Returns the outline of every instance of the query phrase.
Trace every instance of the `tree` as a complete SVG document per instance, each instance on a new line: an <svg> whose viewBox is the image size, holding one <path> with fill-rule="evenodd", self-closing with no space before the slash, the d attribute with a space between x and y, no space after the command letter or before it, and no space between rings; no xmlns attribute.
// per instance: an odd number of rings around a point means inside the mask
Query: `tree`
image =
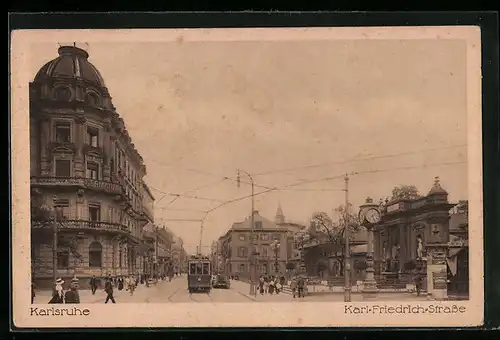
<svg viewBox="0 0 500 340"><path fill-rule="evenodd" d="M361 229L357 216L351 212L353 212L352 205L349 205L349 212L346 216L345 206L340 206L334 210L339 216L335 222L326 212L317 212L313 214L310 226L307 231L310 240L318 242L318 243L335 245L333 246L338 249L337 255L341 268L340 268L342 272L345 255L345 226L348 226L351 240L353 233L357 233Z"/></svg>
<svg viewBox="0 0 500 340"><path fill-rule="evenodd" d="M418 189L413 185L401 185L393 188L392 192L392 196L391 200L412 200L417 199L421 197L419 194Z"/></svg>
<svg viewBox="0 0 500 340"><path fill-rule="evenodd" d="M466 214L464 215L468 216L468 200L459 200L458 204L456 205L457 213Z"/></svg>

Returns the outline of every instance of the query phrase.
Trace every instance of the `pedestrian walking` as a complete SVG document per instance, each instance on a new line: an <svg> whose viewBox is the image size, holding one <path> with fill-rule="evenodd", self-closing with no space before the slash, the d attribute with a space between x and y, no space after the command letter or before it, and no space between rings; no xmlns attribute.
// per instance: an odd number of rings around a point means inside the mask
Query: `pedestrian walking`
<svg viewBox="0 0 500 340"><path fill-rule="evenodd" d="M70 290L68 290L65 294L65 303L68 304L78 304L80 303L80 299L78 290L79 286L79 282L78 278L74 277L71 281L70 286Z"/></svg>
<svg viewBox="0 0 500 340"><path fill-rule="evenodd" d="M268 294L269 292L269 281L267 277L264 280L264 294Z"/></svg>
<svg viewBox="0 0 500 340"><path fill-rule="evenodd" d="M298 296L299 298L303 298L304 296L304 289L305 283L303 278L299 278L297 284L298 292Z"/></svg>
<svg viewBox="0 0 500 340"><path fill-rule="evenodd" d="M269 286L268 291L271 296L273 294L275 290L274 282L272 279L269 283Z"/></svg>
<svg viewBox="0 0 500 340"><path fill-rule="evenodd" d="M422 278L420 274L419 272L415 278L415 286L417 294L417 296L420 296L422 287Z"/></svg>
<svg viewBox="0 0 500 340"><path fill-rule="evenodd" d="M279 294L281 290L282 286L278 278L279 277L276 277L274 283L275 283L276 293L277 294Z"/></svg>
<svg viewBox="0 0 500 340"><path fill-rule="evenodd" d="M105 301L105 304L107 304L110 299L113 302L111 303L116 303L116 302L113 295L113 289L112 280L110 279L108 279L105 284L105 291L107 294Z"/></svg>
<svg viewBox="0 0 500 340"><path fill-rule="evenodd" d="M123 277L119 277L118 280L118 289L119 291L123 290L124 286L124 281Z"/></svg>
<svg viewBox="0 0 500 340"><path fill-rule="evenodd" d="M55 286L54 293L50 301L49 300L49 304L60 304L64 303L64 290L62 286L64 284L64 280L63 280L60 278L58 278L55 283Z"/></svg>
<svg viewBox="0 0 500 340"><path fill-rule="evenodd" d="M90 285L92 293L92 295L95 295L95 293L97 289L97 281L95 275L92 275L91 279L90 280Z"/></svg>
<svg viewBox="0 0 500 340"><path fill-rule="evenodd" d="M297 297L296 296L297 284L297 282L295 278L293 278L290 284L290 286L292 293L293 298Z"/></svg>
<svg viewBox="0 0 500 340"><path fill-rule="evenodd" d="M259 290L261 295L265 294L264 293L264 283L265 281L263 276L261 276L259 280Z"/></svg>
<svg viewBox="0 0 500 340"><path fill-rule="evenodd" d="M136 287L136 282L135 278L131 277L128 280L128 289L130 293L130 295L133 295L134 292Z"/></svg>

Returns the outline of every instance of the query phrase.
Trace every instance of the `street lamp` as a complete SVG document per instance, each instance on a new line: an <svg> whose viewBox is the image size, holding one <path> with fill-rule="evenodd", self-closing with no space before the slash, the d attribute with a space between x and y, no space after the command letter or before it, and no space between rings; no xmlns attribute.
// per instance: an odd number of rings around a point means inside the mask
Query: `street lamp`
<svg viewBox="0 0 500 340"><path fill-rule="evenodd" d="M250 269L250 295L255 295L255 297L257 293L256 288L256 254L257 256L256 249L256 243L254 239L255 232L254 229L255 228L254 223L254 182L252 176L248 172L238 169L237 178L237 186L240 187L240 172L246 174L250 180L251 184L251 216L250 214L251 220L251 244L250 265L254 267Z"/></svg>
<svg viewBox="0 0 500 340"><path fill-rule="evenodd" d="M274 252L275 260L275 264L274 262L275 268L275 272L278 273L279 273L279 255L280 245L279 241L275 240L272 244L271 246Z"/></svg>

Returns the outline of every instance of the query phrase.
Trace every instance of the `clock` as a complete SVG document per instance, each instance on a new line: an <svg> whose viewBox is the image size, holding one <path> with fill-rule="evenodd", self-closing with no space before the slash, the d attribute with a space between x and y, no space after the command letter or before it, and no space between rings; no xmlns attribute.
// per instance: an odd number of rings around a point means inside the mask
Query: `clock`
<svg viewBox="0 0 500 340"><path fill-rule="evenodd" d="M379 222L381 218L381 214L379 210L376 208L371 208L367 210L364 215L364 219L368 222L372 224L375 224Z"/></svg>

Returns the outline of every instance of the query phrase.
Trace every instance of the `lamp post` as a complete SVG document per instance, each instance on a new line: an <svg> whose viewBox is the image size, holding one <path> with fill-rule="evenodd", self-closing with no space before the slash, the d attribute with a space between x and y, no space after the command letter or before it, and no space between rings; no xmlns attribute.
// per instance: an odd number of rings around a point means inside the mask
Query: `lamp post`
<svg viewBox="0 0 500 340"><path fill-rule="evenodd" d="M280 245L279 241L275 240L272 244L272 248L274 252L274 257L275 272L278 273L279 273L279 255Z"/></svg>
<svg viewBox="0 0 500 340"><path fill-rule="evenodd" d="M251 220L251 245L250 264L251 268L250 273L250 295L256 296L256 292L257 294L255 283L256 285L256 243L254 239L255 232L254 219L254 183L253 179L251 175L245 171L238 169L237 178L237 186L240 187L240 171L247 175L250 180L251 184L251 216L250 214Z"/></svg>
<svg viewBox="0 0 500 340"><path fill-rule="evenodd" d="M350 253L349 236L350 238L349 231L349 214L348 210L349 206L349 195L348 197L349 189L348 185L349 183L349 178L347 174L346 174L344 179L345 183L345 205L344 214L345 212L344 221L345 252L344 261L345 259L344 268L345 283L344 290L344 302L351 302L351 291L350 268Z"/></svg>
<svg viewBox="0 0 500 340"><path fill-rule="evenodd" d="M58 268L57 264L58 260L58 224L60 220L60 209L56 205L57 196L55 194L52 199L52 206L47 205L42 208L49 212L49 220L52 225L52 231L53 237L52 236L53 245L52 243L53 259L53 284L57 279L57 274Z"/></svg>

